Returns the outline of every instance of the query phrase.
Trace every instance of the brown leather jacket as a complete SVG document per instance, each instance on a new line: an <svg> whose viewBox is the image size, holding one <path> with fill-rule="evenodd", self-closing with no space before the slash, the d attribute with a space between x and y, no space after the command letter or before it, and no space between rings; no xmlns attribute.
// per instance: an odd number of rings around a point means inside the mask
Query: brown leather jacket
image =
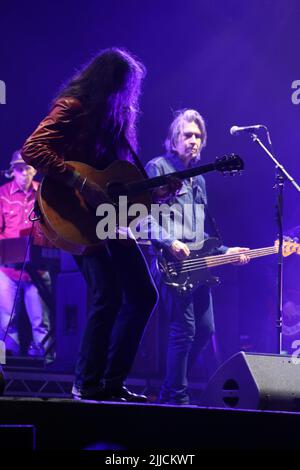
<svg viewBox="0 0 300 470"><path fill-rule="evenodd" d="M68 168L66 161L70 160L77 161L81 161L96 167L99 162L96 145L91 138L88 127L87 117L84 114L84 110L79 100L72 97L67 97L56 100L50 112L40 123L36 129L26 141L22 149L21 153L25 161L32 166L45 175L48 175L63 182L71 176L73 170ZM38 224L39 232L41 236L39 241L33 243L47 246L53 246L41 232L39 222Z"/></svg>
<svg viewBox="0 0 300 470"><path fill-rule="evenodd" d="M104 167L116 158L113 151L109 157L101 155L99 159L99 151L92 133L89 129L88 121L81 103L77 98L71 97L65 97L57 100L54 104L50 112L41 122L36 129L26 141L22 149L21 153L25 161L44 174L63 180L70 174L67 166L66 161L70 160L83 162L100 169Z"/></svg>
<svg viewBox="0 0 300 470"><path fill-rule="evenodd" d="M101 148L90 125L84 109L80 101L74 97L65 97L57 100L54 104L50 112L41 122L36 129L26 141L22 149L21 153L25 161L42 173L62 182L68 182L73 174L73 168L66 162L71 161L80 161L92 166L97 169L104 169L112 162L118 158L129 160L132 164L133 160L128 143L128 151L125 145L125 151L118 151L116 140L111 139L110 146L105 147L105 142L101 142Z"/></svg>

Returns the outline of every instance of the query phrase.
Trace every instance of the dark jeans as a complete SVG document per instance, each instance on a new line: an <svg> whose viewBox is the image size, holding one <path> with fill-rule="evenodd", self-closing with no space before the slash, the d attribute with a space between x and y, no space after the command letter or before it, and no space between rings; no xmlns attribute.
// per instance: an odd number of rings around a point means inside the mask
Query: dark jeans
<svg viewBox="0 0 300 470"><path fill-rule="evenodd" d="M122 243L116 240L108 241L107 247L95 255L75 257L77 263L92 293L92 299L90 313L83 336L75 372L75 386L82 391L94 390L100 384L113 388L121 386L129 372L139 345L144 329L157 301L157 293L143 255L137 245L133 242Z"/></svg>
<svg viewBox="0 0 300 470"><path fill-rule="evenodd" d="M214 332L214 322L211 293L209 288L205 286L198 288L194 294L182 295L177 293L175 289L165 285L161 281L153 263L151 266L154 278L159 289L160 299L160 307L166 313L168 320L168 339L167 350L166 373L165 379L162 386L160 397L160 401L178 404L189 404L189 397L187 389L188 383L187 377L198 356L205 347Z"/></svg>

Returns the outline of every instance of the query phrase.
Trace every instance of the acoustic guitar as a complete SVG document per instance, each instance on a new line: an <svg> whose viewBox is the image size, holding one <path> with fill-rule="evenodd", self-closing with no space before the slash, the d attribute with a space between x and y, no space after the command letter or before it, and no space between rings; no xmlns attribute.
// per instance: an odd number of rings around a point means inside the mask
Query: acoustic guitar
<svg viewBox="0 0 300 470"><path fill-rule="evenodd" d="M35 213L39 213L42 230L48 239L57 247L78 255L90 253L104 244L106 240L99 240L96 233L96 227L99 220L94 209L87 204L80 192L48 176L41 181L37 196L37 209ZM118 209L118 201L120 196L127 196L129 205L135 203L144 204L148 209L152 205L151 190L166 184L170 175L181 180L212 171L233 174L240 172L244 167L243 160L238 156L233 154L216 159L216 162L152 178L145 178L136 166L126 161L116 161L106 169L101 171L81 162L68 161L68 166L79 172L83 178L98 184L100 188L111 203Z"/></svg>

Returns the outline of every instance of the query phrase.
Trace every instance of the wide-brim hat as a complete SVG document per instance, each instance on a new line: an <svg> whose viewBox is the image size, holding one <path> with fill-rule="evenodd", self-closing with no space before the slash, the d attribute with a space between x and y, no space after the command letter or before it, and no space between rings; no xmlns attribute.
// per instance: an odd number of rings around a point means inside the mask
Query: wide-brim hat
<svg viewBox="0 0 300 470"><path fill-rule="evenodd" d="M19 164L21 163L26 164L26 163L22 157L19 149L13 153L10 163L10 165L11 169L14 165Z"/></svg>

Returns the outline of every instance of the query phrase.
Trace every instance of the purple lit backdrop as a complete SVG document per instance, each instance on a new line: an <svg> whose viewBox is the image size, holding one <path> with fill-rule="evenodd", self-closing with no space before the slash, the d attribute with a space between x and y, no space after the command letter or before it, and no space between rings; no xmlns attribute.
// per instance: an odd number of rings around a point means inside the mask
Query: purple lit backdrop
<svg viewBox="0 0 300 470"><path fill-rule="evenodd" d="M145 162L160 153L172 110L182 107L195 107L207 118L208 134L208 146L203 155L204 161L211 161L217 156L232 152L240 154L245 162L245 174L239 178L224 178L215 173L207 176L210 205L221 229L226 244L256 247L272 244L276 231L274 216L275 193L272 189L274 178L273 165L246 136L230 136L228 130L233 124L242 125L262 123L269 127L277 155L296 179L300 181L300 172L296 158L300 142L298 128L300 106L293 105L291 83L299 78L298 57L300 6L298 0L251 0L245 3L238 0L134 1L79 1L41 2L30 0L26 2L13 2L0 5L0 79L7 83L7 104L0 106L0 149L2 168L6 167L13 150L20 146L45 113L60 84L71 75L76 68L99 49L114 45L126 47L139 56L148 68L144 89L140 127L141 156ZM273 326L265 311L275 295L275 288L270 287L270 296L266 297L267 286L272 284L272 264L261 259L240 270L230 267L224 271L224 287L215 292L216 316L220 331L226 332L220 340L224 357L238 348L238 329L249 336L249 347L259 350L268 348L264 338ZM299 195L286 184L285 197L285 227L300 224ZM299 261L292 260L285 263L290 278L298 277Z"/></svg>

